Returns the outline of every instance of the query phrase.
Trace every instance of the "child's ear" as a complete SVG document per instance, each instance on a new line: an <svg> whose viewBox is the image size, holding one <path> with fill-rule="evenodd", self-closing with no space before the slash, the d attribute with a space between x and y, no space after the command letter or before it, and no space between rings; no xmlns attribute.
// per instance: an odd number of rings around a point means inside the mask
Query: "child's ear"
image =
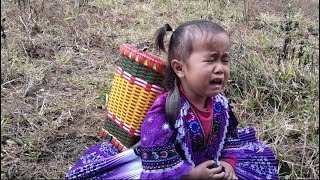
<svg viewBox="0 0 320 180"><path fill-rule="evenodd" d="M181 78L185 76L184 67L184 66L183 62L176 59L173 59L171 62L171 66L172 68L175 72L179 78Z"/></svg>

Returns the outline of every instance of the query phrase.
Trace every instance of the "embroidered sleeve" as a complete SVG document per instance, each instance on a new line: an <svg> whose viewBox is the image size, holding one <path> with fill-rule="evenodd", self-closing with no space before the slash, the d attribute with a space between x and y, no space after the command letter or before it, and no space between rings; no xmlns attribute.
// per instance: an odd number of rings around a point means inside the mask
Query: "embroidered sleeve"
<svg viewBox="0 0 320 180"><path fill-rule="evenodd" d="M229 103L229 113L228 111L229 117L229 124L227 130L226 136L224 142L225 140L224 146L222 152L222 158L225 157L237 158L242 152L241 145L241 143L238 135L238 131L237 127L238 123L237 119L232 111L232 108Z"/></svg>
<svg viewBox="0 0 320 180"><path fill-rule="evenodd" d="M141 128L141 146L140 151L142 163L143 170L141 174L141 179L180 179L183 175L187 175L192 168L191 164L181 158L175 147L174 140L175 142L175 135L174 131L172 127L170 127L169 122L166 120L164 106L165 108L165 95L161 95L151 108L145 117L144 121Z"/></svg>

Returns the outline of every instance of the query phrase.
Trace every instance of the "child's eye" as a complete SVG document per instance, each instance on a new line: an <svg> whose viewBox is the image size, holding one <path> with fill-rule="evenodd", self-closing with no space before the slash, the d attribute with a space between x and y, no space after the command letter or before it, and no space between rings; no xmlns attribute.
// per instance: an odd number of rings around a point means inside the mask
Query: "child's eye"
<svg viewBox="0 0 320 180"><path fill-rule="evenodd" d="M212 58L204 60L204 62L213 62L214 60L215 59Z"/></svg>
<svg viewBox="0 0 320 180"><path fill-rule="evenodd" d="M222 62L229 62L229 55L227 54L223 54L222 57Z"/></svg>
<svg viewBox="0 0 320 180"><path fill-rule="evenodd" d="M222 59L222 62L229 62L229 57L225 56L227 57L223 57Z"/></svg>

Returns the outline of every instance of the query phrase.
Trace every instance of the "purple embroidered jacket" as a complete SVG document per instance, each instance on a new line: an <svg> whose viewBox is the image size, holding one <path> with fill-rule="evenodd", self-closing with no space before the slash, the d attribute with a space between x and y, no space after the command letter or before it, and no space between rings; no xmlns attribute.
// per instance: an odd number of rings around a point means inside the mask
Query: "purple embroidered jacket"
<svg viewBox="0 0 320 180"><path fill-rule="evenodd" d="M238 139L237 121L230 109L226 98L222 93L212 97L212 101L214 109L213 121L210 134L205 143L204 132L198 117L184 96L181 93L181 107L180 112L176 120L174 128L170 127L168 120L166 119L165 106L166 98L168 94L166 93L158 98L146 115L141 128L141 157L143 169L141 175L141 179L174 179L178 179L187 174L194 167L208 160L218 160L223 157L230 157L237 158L242 152L239 137Z"/></svg>

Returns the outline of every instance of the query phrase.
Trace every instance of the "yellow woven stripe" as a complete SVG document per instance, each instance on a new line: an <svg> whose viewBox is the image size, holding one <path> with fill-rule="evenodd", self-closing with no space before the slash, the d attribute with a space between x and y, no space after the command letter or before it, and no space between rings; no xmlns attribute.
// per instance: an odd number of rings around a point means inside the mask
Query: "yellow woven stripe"
<svg viewBox="0 0 320 180"><path fill-rule="evenodd" d="M155 70L158 71L157 66L156 68L156 63L154 63L152 67L150 67L152 66L148 64L150 60L147 59L147 58L139 56L138 54L135 59L135 61L140 62L139 59L140 58L145 58L145 60L143 62L144 65L149 67ZM129 55L131 59L131 52Z"/></svg>
<svg viewBox="0 0 320 180"><path fill-rule="evenodd" d="M127 80L123 78L116 72L115 75L112 87L109 98L108 109L112 112L118 117L125 123L129 125L136 130L141 130L141 124L148 110L149 110L153 103L160 94L153 92L148 92L143 88L139 86L134 84L130 84Z"/></svg>

